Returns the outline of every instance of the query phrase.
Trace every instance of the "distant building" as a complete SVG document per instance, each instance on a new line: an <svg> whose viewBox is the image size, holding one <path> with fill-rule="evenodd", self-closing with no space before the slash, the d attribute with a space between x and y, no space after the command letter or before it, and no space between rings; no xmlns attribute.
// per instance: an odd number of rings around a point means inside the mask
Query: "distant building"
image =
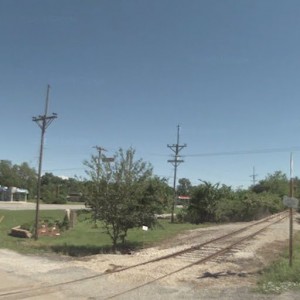
<svg viewBox="0 0 300 300"><path fill-rule="evenodd" d="M9 201L7 202L20 201L27 202L29 191L26 189L22 189L15 187L6 187L0 186L0 201Z"/></svg>
<svg viewBox="0 0 300 300"><path fill-rule="evenodd" d="M70 192L66 198L67 198L67 201L72 202L82 202L82 200L83 194L79 192L80 193L73 192L71 194Z"/></svg>
<svg viewBox="0 0 300 300"><path fill-rule="evenodd" d="M181 205L185 206L189 205L190 199L192 199L188 196L184 196L182 195L177 197L177 202L176 200L177 205Z"/></svg>

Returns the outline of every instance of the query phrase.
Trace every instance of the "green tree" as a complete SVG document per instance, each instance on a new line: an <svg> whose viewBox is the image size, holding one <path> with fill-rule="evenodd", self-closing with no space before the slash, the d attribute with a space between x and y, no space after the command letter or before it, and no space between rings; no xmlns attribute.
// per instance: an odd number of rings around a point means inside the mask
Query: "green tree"
<svg viewBox="0 0 300 300"><path fill-rule="evenodd" d="M268 174L265 179L259 181L259 183L251 187L251 190L255 192L256 193L268 192L269 193L279 195L277 196L282 197L289 194L289 181L287 177L284 173L280 171L277 171L272 174Z"/></svg>
<svg viewBox="0 0 300 300"><path fill-rule="evenodd" d="M114 251L119 240L124 244L128 229L145 225L151 228L156 222L155 213L159 212L161 205L161 190L157 188L158 180L152 177L152 167L141 159L135 160L135 151L131 148L125 151L121 148L114 154L114 162L107 162L107 160L92 155L90 160L83 163L88 168L87 172L93 184L90 189L90 191L86 201L86 205L91 208L95 219L101 220L106 231L112 241Z"/></svg>
<svg viewBox="0 0 300 300"><path fill-rule="evenodd" d="M36 172L34 168L32 168L25 162L20 165L14 164L13 166L12 162L5 160L0 160L0 185L10 187L14 186L16 187L23 188L28 190L31 196L35 195L37 180Z"/></svg>
<svg viewBox="0 0 300 300"><path fill-rule="evenodd" d="M17 186L21 188L26 188L29 192L29 197L34 198L35 194L36 194L37 184L37 175L36 170L28 165L29 164L25 162L16 167L16 172L18 180Z"/></svg>
<svg viewBox="0 0 300 300"><path fill-rule="evenodd" d="M169 208L170 205L174 195L173 190L173 188L168 185L168 180L165 178L161 178L157 176L153 176L147 180L147 185L148 189L150 189L151 193L159 200L158 204L158 209L160 210Z"/></svg>
<svg viewBox="0 0 300 300"><path fill-rule="evenodd" d="M180 196L189 196L191 194L192 190L192 185L189 179L185 178L180 178L178 181L177 190L177 194Z"/></svg>
<svg viewBox="0 0 300 300"><path fill-rule="evenodd" d="M41 178L41 193L43 201L43 202L48 203L57 203L59 204L66 203L67 189L67 180L48 172L46 172Z"/></svg>
<svg viewBox="0 0 300 300"><path fill-rule="evenodd" d="M233 193L232 197L228 197L217 203L216 210L216 220L222 222L249 221L259 219L268 215L279 212L283 209L282 199L278 195L269 193L267 192L255 193L251 191L244 190L240 190Z"/></svg>
<svg viewBox="0 0 300 300"><path fill-rule="evenodd" d="M190 202L187 212L186 219L193 223L197 224L212 221L216 221L216 209L219 201L223 200L230 197L232 193L231 187L224 185L217 184L213 184L209 182L203 181L203 183L198 186L194 188Z"/></svg>
<svg viewBox="0 0 300 300"><path fill-rule="evenodd" d="M9 187L10 186L16 186L17 184L17 176L12 164L11 161L5 160L1 160L0 163L0 185Z"/></svg>

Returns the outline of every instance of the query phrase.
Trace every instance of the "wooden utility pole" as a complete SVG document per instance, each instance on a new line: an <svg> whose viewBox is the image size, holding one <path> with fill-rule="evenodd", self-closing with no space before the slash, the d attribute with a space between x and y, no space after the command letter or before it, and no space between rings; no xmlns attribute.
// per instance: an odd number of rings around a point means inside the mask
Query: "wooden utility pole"
<svg viewBox="0 0 300 300"><path fill-rule="evenodd" d="M293 262L293 209L291 206L289 209L289 266L292 267ZM291 153L290 158L290 188L289 195L290 193L290 198L293 198L294 194L294 186L293 181L294 183L293 176L293 153Z"/></svg>
<svg viewBox="0 0 300 300"><path fill-rule="evenodd" d="M97 180L97 184L99 184L100 178L100 165L102 157L102 151L107 151L106 149L100 146L96 146L92 147L97 149L96 150L98 151L97 168L96 172Z"/></svg>
<svg viewBox="0 0 300 300"><path fill-rule="evenodd" d="M177 195L176 183L177 177L177 167L178 167L180 163L184 162L184 160L181 160L179 154L180 151L187 146L186 144L182 145L179 144L179 135L180 127L178 124L177 129L177 143L175 144L169 145L168 143L167 147L168 147L175 153L174 157L175 158L171 160L167 160L174 166L174 178L173 185L174 195L172 203L171 214L171 223L174 223L174 214L175 206Z"/></svg>
<svg viewBox="0 0 300 300"><path fill-rule="evenodd" d="M48 112L49 96L50 87L48 84L47 89L47 91L45 107L45 111L44 115L39 115L38 117L34 117L33 116L32 121L36 122L41 129L41 137L40 148L39 161L38 172L37 193L36 205L35 224L35 228L34 237L36 241L38 238L38 234L39 212L39 204L41 196L41 179L42 165L43 155L44 141L44 137L46 130L55 118L57 118L57 114L53 113L52 115L48 116Z"/></svg>
<svg viewBox="0 0 300 300"><path fill-rule="evenodd" d="M255 174L255 167L253 167L253 171L252 175L249 176L252 178L253 186L256 184L256 177L259 175Z"/></svg>

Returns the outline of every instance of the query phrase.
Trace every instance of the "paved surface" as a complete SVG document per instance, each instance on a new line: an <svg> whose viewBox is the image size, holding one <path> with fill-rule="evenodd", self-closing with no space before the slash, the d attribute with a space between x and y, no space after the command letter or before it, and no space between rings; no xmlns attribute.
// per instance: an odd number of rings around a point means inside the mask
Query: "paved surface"
<svg viewBox="0 0 300 300"><path fill-rule="evenodd" d="M23 202L4 202L0 201L0 210L34 210L36 209L36 205L35 203ZM71 204L40 204L39 207L40 210L58 210L73 209L77 210L86 208L85 205Z"/></svg>

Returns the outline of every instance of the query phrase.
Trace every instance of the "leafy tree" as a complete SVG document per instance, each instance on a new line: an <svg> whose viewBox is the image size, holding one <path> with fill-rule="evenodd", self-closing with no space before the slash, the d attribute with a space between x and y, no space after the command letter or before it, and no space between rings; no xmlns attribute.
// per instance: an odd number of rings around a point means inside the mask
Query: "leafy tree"
<svg viewBox="0 0 300 300"><path fill-rule="evenodd" d="M227 198L222 201L218 202L216 209L216 220L219 221L225 222L229 221L233 222L238 221L249 221L262 218L267 215L275 213L281 211L283 208L282 199L277 195L266 192L263 192L258 194L251 191L244 190L240 190L235 192L232 197Z"/></svg>
<svg viewBox="0 0 300 300"><path fill-rule="evenodd" d="M0 163L0 184L3 186L16 186L17 182L17 176L12 164L11 161L3 160L1 160Z"/></svg>
<svg viewBox="0 0 300 300"><path fill-rule="evenodd" d="M37 179L36 172L34 168L32 168L25 162L20 165L14 164L13 166L12 162L5 160L0 160L0 185L9 187L13 186L21 188L28 189L30 194L31 195L35 195Z"/></svg>
<svg viewBox="0 0 300 300"><path fill-rule="evenodd" d="M67 189L67 180L55 175L51 173L46 172L41 178L41 192L42 198L45 203L54 203L61 204L66 203Z"/></svg>
<svg viewBox="0 0 300 300"><path fill-rule="evenodd" d="M128 229L145 225L151 228L156 222L155 213L159 211L162 203L163 189L157 187L161 184L158 179L152 176L152 167L141 159L135 160L135 151L131 148L125 151L121 148L114 154L114 162L107 162L107 160L92 155L90 160L83 163L88 168L86 173L90 176L92 184L87 198L86 205L91 208L95 218L102 221L106 231L112 240L114 251L119 240L124 244Z"/></svg>
<svg viewBox="0 0 300 300"><path fill-rule="evenodd" d="M218 202L225 199L230 197L232 193L231 187L225 186L226 185L214 184L204 181L203 183L196 187L193 191L189 206L187 212L186 219L193 223L197 224L212 221L216 221L216 209Z"/></svg>
<svg viewBox="0 0 300 300"><path fill-rule="evenodd" d="M251 188L253 192L259 193L266 192L278 195L279 197L283 197L284 195L288 195L289 191L289 181L287 177L284 173L280 171L277 171L273 173L275 174L268 174L266 178L262 180L260 180L258 184L255 185Z"/></svg>
<svg viewBox="0 0 300 300"><path fill-rule="evenodd" d="M185 178L181 178L178 180L177 193L180 196L189 196L192 191L192 185L189 179Z"/></svg>
<svg viewBox="0 0 300 300"><path fill-rule="evenodd" d="M29 164L25 162L20 165L19 166L15 165L17 178L18 178L18 182L16 186L27 189L29 192L29 197L34 197L36 193L37 185L37 177L36 170L28 165Z"/></svg>
<svg viewBox="0 0 300 300"><path fill-rule="evenodd" d="M86 194L86 186L88 182L77 177L73 178L62 178L51 173L46 172L42 177L41 180L42 197L44 202L49 203L66 203L67 197L70 194L77 194L82 196L78 197L78 201L84 202L84 198Z"/></svg>
<svg viewBox="0 0 300 300"><path fill-rule="evenodd" d="M159 211L161 214L163 208L168 208L170 204L173 199L174 194L173 192L173 188L168 185L168 180L165 178L161 178L157 176L153 176L147 180L147 188L151 191L152 195L155 195L155 202L158 198L158 205L157 209L161 211Z"/></svg>

